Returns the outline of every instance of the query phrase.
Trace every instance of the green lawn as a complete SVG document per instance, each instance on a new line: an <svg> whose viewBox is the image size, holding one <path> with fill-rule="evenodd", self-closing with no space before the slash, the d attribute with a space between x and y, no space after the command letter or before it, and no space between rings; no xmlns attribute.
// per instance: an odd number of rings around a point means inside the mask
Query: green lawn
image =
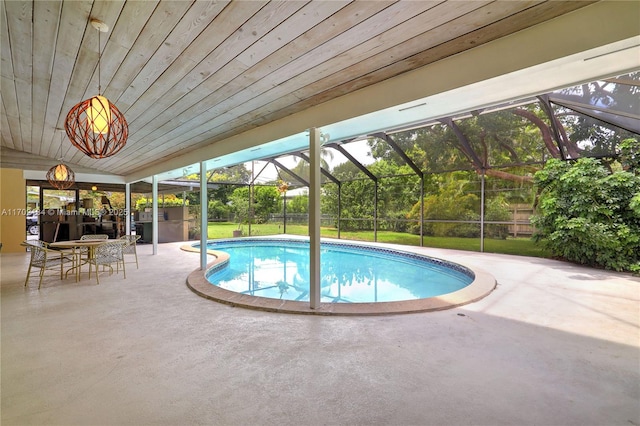
<svg viewBox="0 0 640 426"><path fill-rule="evenodd" d="M529 238L509 238L505 240L485 239L485 252L541 257L549 257L549 255L540 245L536 244ZM424 246L428 247L476 251L480 251L480 240L476 238L432 237L424 237ZM419 246L421 237L411 234L386 231L379 231L377 235L377 242ZM239 229L237 224L225 222L210 222L208 226L208 239L231 238L234 230ZM277 235L283 233L283 228L281 224L267 224L251 225L251 235ZM342 231L340 237L347 240L374 241L373 231ZM289 225L286 230L287 234L300 235L308 235L308 229L306 225ZM321 237L338 238L337 228L321 228ZM244 237L248 235L248 225L242 227Z"/></svg>

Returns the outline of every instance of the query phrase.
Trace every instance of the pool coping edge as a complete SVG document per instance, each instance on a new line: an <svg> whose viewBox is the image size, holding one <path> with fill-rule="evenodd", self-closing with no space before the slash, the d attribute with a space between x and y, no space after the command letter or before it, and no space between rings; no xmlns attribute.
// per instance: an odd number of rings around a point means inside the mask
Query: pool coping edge
<svg viewBox="0 0 640 426"><path fill-rule="evenodd" d="M237 293L213 285L206 279L207 273L212 268L219 267L228 261L229 257L227 253L215 250L207 250L208 254L215 257L213 261L208 263L204 270L199 268L191 272L186 279L187 287L195 293L204 298L232 306L263 311L296 314L321 315L341 315L345 316L356 315L381 315L400 314L435 311L450 309L475 302L485 297L495 289L497 285L495 278L485 270L456 262L455 263L471 270L475 277L469 285L457 291L443 295L429 298L401 301L361 303L322 303L318 309L311 309L309 302L274 299ZM188 244L181 246L182 250L199 253L200 249Z"/></svg>

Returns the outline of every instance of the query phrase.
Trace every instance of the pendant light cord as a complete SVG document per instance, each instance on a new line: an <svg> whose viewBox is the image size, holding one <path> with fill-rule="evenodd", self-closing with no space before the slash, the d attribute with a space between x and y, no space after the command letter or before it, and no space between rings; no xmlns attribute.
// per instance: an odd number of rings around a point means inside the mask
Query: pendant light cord
<svg viewBox="0 0 640 426"><path fill-rule="evenodd" d="M98 85L98 95L101 95L101 76L100 72L101 64L101 59L100 40L100 29L97 29L98 35Z"/></svg>
<svg viewBox="0 0 640 426"><path fill-rule="evenodd" d="M59 155L60 155L59 159L62 163L64 161L63 159L62 148L63 134L61 134L60 147Z"/></svg>

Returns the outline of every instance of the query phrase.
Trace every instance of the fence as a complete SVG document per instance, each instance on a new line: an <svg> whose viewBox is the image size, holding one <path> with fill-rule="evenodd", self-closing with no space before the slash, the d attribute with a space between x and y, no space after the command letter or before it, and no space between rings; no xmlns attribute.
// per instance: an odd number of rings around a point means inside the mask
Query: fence
<svg viewBox="0 0 640 426"><path fill-rule="evenodd" d="M534 210L532 206L528 204L512 204L510 207L513 219L509 227L509 234L515 237L522 236L532 236L534 229L530 222L530 217L534 214Z"/></svg>
<svg viewBox="0 0 640 426"><path fill-rule="evenodd" d="M533 235L534 229L529 220L534 213L533 207L528 204L510 204L511 219L507 221L485 221L485 235L489 237L500 237L504 238L507 234L514 237L523 237ZM388 230L400 232L407 232L411 226L416 227L420 223L413 220L381 217L377 219L378 230ZM480 221L474 220L424 220L425 228L429 228L437 224L446 227L465 226L474 228L467 230L470 235L479 234ZM374 218L342 218L341 222L343 229L374 229ZM307 225L308 221L308 214L302 213L286 214L287 224ZM321 226L334 227L337 223L337 217L325 213L321 218ZM268 222L282 223L284 219L283 214L271 214ZM359 226L354 226L354 223L359 223ZM497 228L503 228L502 232ZM476 230L474 224L478 226Z"/></svg>

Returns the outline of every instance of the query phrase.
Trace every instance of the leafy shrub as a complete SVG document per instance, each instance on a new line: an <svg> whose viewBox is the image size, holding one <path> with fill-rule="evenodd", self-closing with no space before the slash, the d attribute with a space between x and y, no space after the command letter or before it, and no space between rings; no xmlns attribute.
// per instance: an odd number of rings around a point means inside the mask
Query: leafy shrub
<svg viewBox="0 0 640 426"><path fill-rule="evenodd" d="M158 204L160 208L165 207L173 207L178 206L189 205L189 200L184 200L175 196L174 194L167 194L161 199L159 199ZM153 200L152 198L141 197L136 201L135 206L136 211L144 211L145 208L152 206Z"/></svg>
<svg viewBox="0 0 640 426"><path fill-rule="evenodd" d="M624 169L636 175L640 173L640 141L633 139L626 139L620 143L619 147L620 155L620 161Z"/></svg>
<svg viewBox="0 0 640 426"><path fill-rule="evenodd" d="M513 220L512 213L507 202L501 197L494 197L486 201L485 212L485 221L494 221L501 222ZM508 224L485 224L485 237L500 239L506 239L509 234Z"/></svg>
<svg viewBox="0 0 640 426"><path fill-rule="evenodd" d="M308 213L308 207L309 199L308 195L297 195L290 198L287 202L287 213Z"/></svg>
<svg viewBox="0 0 640 426"><path fill-rule="evenodd" d="M441 220L445 222L424 222L423 233L427 236L436 236L480 238L480 210L481 198L475 194L465 192L463 180L458 180L444 187L442 193L427 195L424 199L424 219L436 221ZM485 201L485 221L506 221L511 220L511 214L508 205L502 197L495 197ZM508 225L493 224L485 227L485 237L505 239L508 234ZM420 203L418 201L406 216L407 219L417 221L406 226L410 233L419 234ZM477 223L457 223L448 221L468 221Z"/></svg>
<svg viewBox="0 0 640 426"><path fill-rule="evenodd" d="M380 230L398 232L406 232L409 224L408 224L406 219L407 213L401 211L399 212L394 212L388 213L386 217L378 220L378 229Z"/></svg>
<svg viewBox="0 0 640 426"><path fill-rule="evenodd" d="M591 158L583 158L572 164L551 159L542 170L536 173L535 180L540 192L537 215L532 218L532 222L536 228L534 238L549 248L553 254L567 260L583 264L621 271L640 271L640 177L628 171L622 170L611 172L598 160Z"/></svg>
<svg viewBox="0 0 640 426"><path fill-rule="evenodd" d="M208 220L228 220L231 213L231 207L219 200L208 200Z"/></svg>
<svg viewBox="0 0 640 426"><path fill-rule="evenodd" d="M281 208L281 201L279 192L274 186L255 186L254 189L252 210L250 209L249 202L249 187L237 187L229 197L231 212L235 213L236 217L235 221L240 224L247 223L253 212L253 218L252 223L265 223L268 219L270 214L278 212Z"/></svg>
<svg viewBox="0 0 640 426"><path fill-rule="evenodd" d="M465 191L465 185L469 182L460 177L456 176L456 178L444 183L438 193L431 194L424 197L424 220L445 221L479 220L479 196ZM478 233L479 228L474 224L443 222L426 222L423 227L424 235L433 236L471 237ZM406 219L415 220L420 220L420 201L413 206ZM415 234L419 234L419 223L409 227L409 231Z"/></svg>

